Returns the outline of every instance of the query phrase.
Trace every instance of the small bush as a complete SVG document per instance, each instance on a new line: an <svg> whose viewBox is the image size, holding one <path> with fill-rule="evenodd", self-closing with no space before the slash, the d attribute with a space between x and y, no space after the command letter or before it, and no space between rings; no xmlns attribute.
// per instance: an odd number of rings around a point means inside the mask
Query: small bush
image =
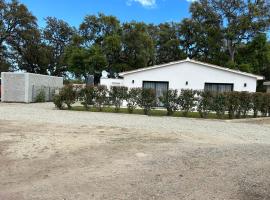
<svg viewBox="0 0 270 200"><path fill-rule="evenodd" d="M126 98L128 111L129 113L133 113L134 110L137 106L137 104L140 92L141 92L141 89L137 88L131 88L128 92Z"/></svg>
<svg viewBox="0 0 270 200"><path fill-rule="evenodd" d="M119 86L112 86L110 89L109 93L110 99L112 103L115 107L115 111L119 113L120 107L125 99L126 99L127 95L128 89L127 87Z"/></svg>
<svg viewBox="0 0 270 200"><path fill-rule="evenodd" d="M209 91L201 91L197 92L198 97L198 101L197 110L202 118L207 118L209 114L211 111L213 104L213 93Z"/></svg>
<svg viewBox="0 0 270 200"><path fill-rule="evenodd" d="M107 96L108 90L106 86L100 85L95 87L95 106L99 109L97 110L102 111L103 106L107 104L108 103L108 99Z"/></svg>
<svg viewBox="0 0 270 200"><path fill-rule="evenodd" d="M260 111L261 111L262 115L262 116L267 117L265 116L270 116L270 93L266 93L264 94L263 95L263 100Z"/></svg>
<svg viewBox="0 0 270 200"><path fill-rule="evenodd" d="M85 108L86 109L88 110L90 105L94 105L95 94L95 90L94 86L86 86L85 88L81 89L80 93L80 97L81 103Z"/></svg>
<svg viewBox="0 0 270 200"><path fill-rule="evenodd" d="M182 111L183 111L183 116L187 116L189 112L193 111L195 106L196 106L196 102L195 104L196 99L195 94L196 96L196 91L188 89L184 90L183 88L181 91L181 93L178 100Z"/></svg>
<svg viewBox="0 0 270 200"><path fill-rule="evenodd" d="M262 111L263 102L264 98L263 97L263 93L257 92L258 93L253 93L252 96L252 102L253 116L256 117L258 116L258 113L261 109Z"/></svg>
<svg viewBox="0 0 270 200"><path fill-rule="evenodd" d="M238 109L237 116L238 118L242 117L246 118L249 111L250 109L251 111L252 106L251 101L251 97L250 93L246 92L240 92L238 93L239 97L238 96L239 100L239 104L240 102Z"/></svg>
<svg viewBox="0 0 270 200"><path fill-rule="evenodd" d="M156 106L156 94L154 90L149 88L144 88L142 89L141 89L138 100L138 102L137 102L140 107L143 108L145 116L146 115L148 115L152 108Z"/></svg>
<svg viewBox="0 0 270 200"><path fill-rule="evenodd" d="M159 97L159 99L160 101L167 110L167 115L169 116L173 114L174 112L178 110L178 91L176 90L168 90L163 93L163 96Z"/></svg>
<svg viewBox="0 0 270 200"><path fill-rule="evenodd" d="M69 109L73 108L70 106L75 103L76 97L76 91L74 90L72 85L66 85L60 90L59 94L63 100L63 102L67 105L68 109Z"/></svg>
<svg viewBox="0 0 270 200"><path fill-rule="evenodd" d="M213 96L213 103L211 109L212 110L216 113L217 117L221 119L222 118L224 118L227 107L227 105L226 101L227 101L226 97L224 93L214 93Z"/></svg>
<svg viewBox="0 0 270 200"><path fill-rule="evenodd" d="M56 95L54 95L53 101L55 105L55 107L61 110L62 108L63 110L64 105L64 101L62 96L58 94Z"/></svg>
<svg viewBox="0 0 270 200"><path fill-rule="evenodd" d="M35 99L35 102L45 102L46 101L45 97L46 99L45 94L45 90L44 89L40 89L38 92L38 93Z"/></svg>
<svg viewBox="0 0 270 200"><path fill-rule="evenodd" d="M225 93L226 98L227 108L230 120L231 119L232 119L236 117L240 106L239 92L229 92Z"/></svg>

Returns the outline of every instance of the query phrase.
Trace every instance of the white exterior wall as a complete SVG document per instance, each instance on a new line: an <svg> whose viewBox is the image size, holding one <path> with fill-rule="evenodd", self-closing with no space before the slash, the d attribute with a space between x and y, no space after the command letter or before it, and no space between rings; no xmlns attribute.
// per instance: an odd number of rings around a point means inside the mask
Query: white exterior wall
<svg viewBox="0 0 270 200"><path fill-rule="evenodd" d="M63 86L63 78L61 77L57 77L37 74L27 73L18 73L8 72L4 72L0 74L2 79L1 82L2 82L1 89L2 92L1 97L1 101L6 102L22 102L29 103L34 101L33 94L34 93L36 93L38 89L45 88L62 88ZM48 95L47 93L46 96Z"/></svg>
<svg viewBox="0 0 270 200"><path fill-rule="evenodd" d="M130 88L135 87L142 87L143 81L169 81L169 89L178 89L176 90L186 89L203 90L205 83L230 83L234 84L234 91L245 91L254 92L256 91L257 81L255 77L254 78L239 74L209 67L198 64L187 62L183 62L185 63L181 63L169 66L152 69L134 73L127 74L123 76L124 78L123 85ZM246 82L247 86L243 87ZM188 85L186 85L186 81L188 81ZM134 80L134 83L131 82Z"/></svg>
<svg viewBox="0 0 270 200"><path fill-rule="evenodd" d="M37 74L27 73L26 76L26 80L28 90L26 94L26 97L27 101L25 102L33 102L33 100L31 100L35 98L35 92L40 89L43 88L47 88L45 92L47 97L49 96L48 91L49 93L49 88L57 88L59 89L63 87L63 78L61 77L50 76ZM50 92L52 92L51 90Z"/></svg>
<svg viewBox="0 0 270 200"><path fill-rule="evenodd" d="M123 86L123 79L119 79L105 78L101 78L100 81L100 85L105 85L109 90L111 86Z"/></svg>
<svg viewBox="0 0 270 200"><path fill-rule="evenodd" d="M4 102L25 102L25 88L26 90L25 81L25 74L10 73L6 73L2 72L1 75L1 101Z"/></svg>

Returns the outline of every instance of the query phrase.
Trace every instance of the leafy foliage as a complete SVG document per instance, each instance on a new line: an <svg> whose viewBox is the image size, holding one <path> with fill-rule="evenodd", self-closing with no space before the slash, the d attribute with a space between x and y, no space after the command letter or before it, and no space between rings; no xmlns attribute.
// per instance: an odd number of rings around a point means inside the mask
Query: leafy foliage
<svg viewBox="0 0 270 200"><path fill-rule="evenodd" d="M94 90L95 96L95 102L94 100L95 106L99 109L97 110L102 111L102 107L108 103L108 100L107 95L108 91L107 87L102 85L99 85L95 87L95 92Z"/></svg>
<svg viewBox="0 0 270 200"><path fill-rule="evenodd" d="M159 99L160 101L167 110L167 115L169 116L173 114L174 112L178 110L178 91L176 90L169 90L165 92L164 91L163 96L159 97Z"/></svg>
<svg viewBox="0 0 270 200"><path fill-rule="evenodd" d="M199 113L202 118L207 118L208 114L210 113L212 109L214 97L213 99L213 93L212 93L208 91L198 91L197 94L198 96L197 101L198 99L198 104L197 109Z"/></svg>
<svg viewBox="0 0 270 200"><path fill-rule="evenodd" d="M45 100L46 97L45 96L45 90L44 89L40 89L38 92L38 93L35 99L35 102L45 102L46 98Z"/></svg>
<svg viewBox="0 0 270 200"><path fill-rule="evenodd" d="M252 102L253 112L253 116L256 117L258 116L258 112L261 110L263 103L263 93L257 92L259 93L253 93L252 96Z"/></svg>
<svg viewBox="0 0 270 200"><path fill-rule="evenodd" d="M89 105L94 105L95 95L96 97L95 93L95 89L94 86L86 86L85 88L81 89L80 94L80 99L83 106L87 109L89 108Z"/></svg>
<svg viewBox="0 0 270 200"><path fill-rule="evenodd" d="M131 88L128 92L127 96L126 97L128 111L129 113L133 113L134 110L137 106L139 97L141 90L140 88Z"/></svg>
<svg viewBox="0 0 270 200"><path fill-rule="evenodd" d="M196 91L189 89L185 90L183 89L182 88L181 93L179 97L179 104L181 108L182 111L183 109L183 115L186 116L187 116L189 112L193 111L196 104L195 102L197 98L195 97L196 93Z"/></svg>
<svg viewBox="0 0 270 200"><path fill-rule="evenodd" d="M115 107L115 111L118 112L120 108L120 107L125 99L126 99L128 90L128 88L123 86L112 86L110 89L109 93L110 99Z"/></svg>
<svg viewBox="0 0 270 200"><path fill-rule="evenodd" d="M60 110L64 108L64 100L62 95L61 94L57 94L55 95L54 96L53 101L54 103L56 108L60 109Z"/></svg>
<svg viewBox="0 0 270 200"><path fill-rule="evenodd" d="M144 88L142 89L141 89L138 100L138 105L142 108L143 108L145 116L146 114L147 116L150 112L152 108L156 106L156 95L154 90L149 88Z"/></svg>
<svg viewBox="0 0 270 200"><path fill-rule="evenodd" d="M214 93L213 96L213 103L211 107L213 108L211 110L215 112L218 118L224 118L226 110L227 110L227 99L225 94L223 93Z"/></svg>
<svg viewBox="0 0 270 200"><path fill-rule="evenodd" d="M59 95L60 95L62 100L63 100L63 104L64 103L67 105L68 109L71 109L71 105L75 103L76 97L76 92L73 87L72 85L66 85L60 90Z"/></svg>

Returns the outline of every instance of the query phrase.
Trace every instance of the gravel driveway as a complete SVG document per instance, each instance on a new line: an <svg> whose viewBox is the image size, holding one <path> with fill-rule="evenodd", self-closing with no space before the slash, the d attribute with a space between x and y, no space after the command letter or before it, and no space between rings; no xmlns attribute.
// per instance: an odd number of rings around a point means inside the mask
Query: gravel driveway
<svg viewBox="0 0 270 200"><path fill-rule="evenodd" d="M243 123L227 121L164 117L152 117L137 115L66 111L55 110L53 104L49 103L39 104L6 104L0 103L0 199L11 200L25 200L33 199L38 200L51 199L55 200L72 199L76 200L95 199L176 199L193 200L226 199L257 200L270 199L270 120L262 120Z"/></svg>

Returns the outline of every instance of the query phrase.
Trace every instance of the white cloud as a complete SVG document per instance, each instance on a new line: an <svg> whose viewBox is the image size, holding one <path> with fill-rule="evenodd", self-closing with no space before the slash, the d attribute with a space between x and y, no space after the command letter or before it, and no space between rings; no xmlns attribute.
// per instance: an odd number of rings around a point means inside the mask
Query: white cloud
<svg viewBox="0 0 270 200"><path fill-rule="evenodd" d="M128 0L127 3L129 5L133 4L132 3L132 2L136 2L141 4L143 7L152 8L156 6L156 0Z"/></svg>

